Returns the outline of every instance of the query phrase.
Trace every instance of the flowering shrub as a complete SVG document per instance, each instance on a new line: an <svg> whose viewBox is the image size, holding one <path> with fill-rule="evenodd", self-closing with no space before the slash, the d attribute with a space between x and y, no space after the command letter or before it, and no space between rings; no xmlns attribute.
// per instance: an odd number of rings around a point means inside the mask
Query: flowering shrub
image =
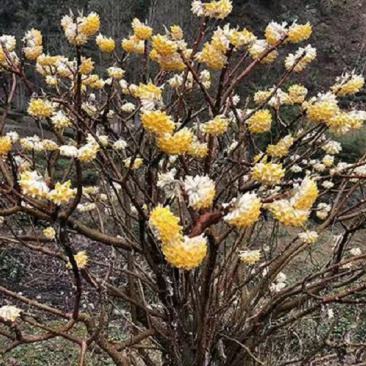
<svg viewBox="0 0 366 366"><path fill-rule="evenodd" d="M151 364L151 349L158 353L163 365L231 365L268 364L266 358L289 362L277 340L289 327L302 322L304 317L321 314L334 302L356 301L354 295L366 289L364 255L360 250L348 251L351 236L364 226L366 163L365 156L353 163L344 163L338 158L343 146L334 139L362 126L366 113L342 98L360 92L365 78L354 72L344 74L328 89L311 96L305 86L292 81L293 74L303 71L315 59L317 50L309 44L301 46L282 60L284 72L275 85L265 90L253 90L252 95L240 95L240 87L254 68L262 68L280 58L278 50L309 40L312 32L311 24L269 23L261 40L249 30L216 24L233 10L231 0L218 0L205 3L195 0L191 10L201 21L195 41L188 43L179 25L173 25L160 35L138 18L132 21L130 35L120 41L100 33L101 20L95 12L85 16L65 15L61 21L62 30L76 53L71 57L44 54L42 35L37 29L27 30L19 52L14 36L0 35L0 65L2 74L9 82L0 129L1 206L2 241L56 259L61 273L68 273L74 290L72 310L64 304L50 305L0 286L8 301L0 309L0 335L10 342L1 350L5 353L20 345L60 336L80 347L79 365L84 365L87 351L98 347L118 365ZM39 135L21 137L15 132L5 132L7 115L15 92L21 82L29 93L28 113L39 127ZM315 263L297 278L288 269L305 253L325 245L325 263ZM126 342L109 335L109 326L120 313L110 313L117 303L125 309L130 327ZM132 83L128 74L128 59L139 60L142 71L138 82ZM308 362L322 350L300 343L300 361ZM332 248L320 240L330 227L340 232ZM88 55L88 48L94 42L107 64L100 65ZM84 311L83 305L86 287L96 298L92 311ZM38 89L25 75L32 67L43 80ZM97 172L94 186L86 182L86 170ZM51 324L52 314L65 322L58 328ZM80 323L85 325L85 334L76 333L75 326ZM286 237L280 236L279 228L286 228ZM42 331L30 333L29 325ZM20 214L27 223L19 226ZM331 330L318 335L327 338ZM277 348L271 352L273 341Z"/></svg>

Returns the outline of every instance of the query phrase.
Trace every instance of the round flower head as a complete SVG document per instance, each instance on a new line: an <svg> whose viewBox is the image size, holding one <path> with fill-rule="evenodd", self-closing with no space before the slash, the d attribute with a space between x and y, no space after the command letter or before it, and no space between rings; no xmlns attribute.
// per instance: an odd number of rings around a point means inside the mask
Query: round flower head
<svg viewBox="0 0 366 366"><path fill-rule="evenodd" d="M77 147L70 145L63 145L59 147L60 154L61 156L72 157L74 158L78 156L78 151Z"/></svg>
<svg viewBox="0 0 366 366"><path fill-rule="evenodd" d="M82 19L79 28L80 32L87 36L91 36L98 32L98 31L100 27L100 20L99 15L94 12L91 12L87 17L83 18Z"/></svg>
<svg viewBox="0 0 366 366"><path fill-rule="evenodd" d="M152 28L146 25L136 18L134 18L132 22L132 29L133 27L134 34L138 39L143 41L149 39L152 33Z"/></svg>
<svg viewBox="0 0 366 366"><path fill-rule="evenodd" d="M169 207L164 207L159 205L153 209L150 214L149 224L157 238L161 241L163 246L182 241L183 237L182 233L183 227L179 225L179 218L174 215L171 211Z"/></svg>
<svg viewBox="0 0 366 366"><path fill-rule="evenodd" d="M253 193L245 193L245 194L236 199L234 203L234 208L228 214L224 216L224 220L230 225L235 226L239 228L246 227L255 223L258 219L260 215L260 209L262 205L260 199Z"/></svg>
<svg viewBox="0 0 366 366"><path fill-rule="evenodd" d="M68 127L72 124L71 120L66 116L64 112L60 110L61 111L54 112L51 118L52 125L57 129L60 129Z"/></svg>
<svg viewBox="0 0 366 366"><path fill-rule="evenodd" d="M261 63L269 63L273 62L276 58L278 54L279 53L275 50L271 51L266 57L262 58L263 53L270 47L266 40L257 40L249 47L249 52L253 59L257 60L261 60Z"/></svg>
<svg viewBox="0 0 366 366"><path fill-rule="evenodd" d="M48 195L49 189L42 176L41 176L35 171L26 171L20 174L20 178L18 182L21 188L24 195L29 195L34 198L46 198Z"/></svg>
<svg viewBox="0 0 366 366"><path fill-rule="evenodd" d="M95 143L87 143L87 144L83 146L78 149L78 159L83 162L89 162L93 161L96 157L99 150L99 145Z"/></svg>
<svg viewBox="0 0 366 366"><path fill-rule="evenodd" d="M141 102L142 105L144 110L149 110L154 109L155 105L161 102L162 102L162 91L159 87L154 85L154 84L150 82L147 84L140 83L133 91L134 96L140 98Z"/></svg>
<svg viewBox="0 0 366 366"><path fill-rule="evenodd" d="M142 124L146 130L159 136L161 136L167 133L171 134L176 126L169 116L165 112L159 111L144 111L141 115L141 120Z"/></svg>
<svg viewBox="0 0 366 366"><path fill-rule="evenodd" d="M44 235L47 239L51 240L55 239L56 233L55 229L52 227L50 226L46 228L42 231Z"/></svg>
<svg viewBox="0 0 366 366"><path fill-rule="evenodd" d="M289 41L293 43L297 43L308 39L311 35L312 31L312 27L310 23L309 22L303 25L293 24L289 29L288 33L288 37Z"/></svg>
<svg viewBox="0 0 366 366"><path fill-rule="evenodd" d="M208 151L208 147L207 143L202 143L200 142L196 139L194 139L190 145L188 150L187 153L191 156L197 158L202 158L206 156L207 156Z"/></svg>
<svg viewBox="0 0 366 366"><path fill-rule="evenodd" d="M0 308L0 318L1 318L6 321L15 322L16 320L20 315L22 311L16 307L11 305L5 305Z"/></svg>
<svg viewBox="0 0 366 366"><path fill-rule="evenodd" d="M269 131L271 127L272 120L272 116L269 110L267 109L261 109L263 110L259 110L252 115L246 122L251 133L261 133Z"/></svg>
<svg viewBox="0 0 366 366"><path fill-rule="evenodd" d="M99 34L96 38L96 43L98 46L101 52L110 53L114 50L115 46L115 41L111 38L106 37L101 34Z"/></svg>
<svg viewBox="0 0 366 366"><path fill-rule="evenodd" d="M156 51L159 55L164 56L170 56L176 52L177 50L177 43L168 39L169 38L165 35L156 35L152 37L152 49Z"/></svg>
<svg viewBox="0 0 366 366"><path fill-rule="evenodd" d="M215 195L215 185L213 181L207 176L196 176L194 177L190 176L186 176L184 183L184 189L188 195L189 201L189 205L196 210L209 207L212 203L213 199Z"/></svg>
<svg viewBox="0 0 366 366"><path fill-rule="evenodd" d="M341 150L342 152L342 147L340 143L335 141L328 141L322 148L327 154L331 154L333 155L338 154Z"/></svg>
<svg viewBox="0 0 366 366"><path fill-rule="evenodd" d="M261 254L260 250L245 250L239 252L239 259L245 264L251 265L259 261L261 256Z"/></svg>
<svg viewBox="0 0 366 366"><path fill-rule="evenodd" d="M94 60L93 62L91 58L82 58L82 60L78 70L80 74L87 75L91 74L94 68Z"/></svg>
<svg viewBox="0 0 366 366"><path fill-rule="evenodd" d="M35 60L41 54L42 54L43 49L42 44L42 35L40 31L36 29L33 28L25 34L25 36L23 39L25 46L23 49L25 56L28 60Z"/></svg>
<svg viewBox="0 0 366 366"><path fill-rule="evenodd" d="M232 4L231 0L215 0L210 2L206 2L202 4L202 10L204 15L212 18L223 19L228 16L231 12L233 7L232 8Z"/></svg>
<svg viewBox="0 0 366 366"><path fill-rule="evenodd" d="M31 99L28 106L28 112L31 116L39 118L46 118L51 116L54 110L51 102L41 99Z"/></svg>
<svg viewBox="0 0 366 366"><path fill-rule="evenodd" d="M58 205L62 204L63 203L67 203L70 199L74 197L76 193L76 189L71 189L71 181L68 181L64 183L57 182L54 189L53 190L49 192L48 197L52 202Z"/></svg>
<svg viewBox="0 0 366 366"><path fill-rule="evenodd" d="M298 234L299 239L303 241L304 243L308 243L308 244L316 242L318 235L316 231L309 231L308 229L308 231Z"/></svg>
<svg viewBox="0 0 366 366"><path fill-rule="evenodd" d="M85 268L88 262L88 257L86 253L86 251L81 251L74 255L74 258L78 268L81 269ZM66 268L71 269L72 267L71 263L68 261L67 265L66 263Z"/></svg>
<svg viewBox="0 0 366 366"><path fill-rule="evenodd" d="M12 148L12 141L10 137L8 136L1 136L0 139L0 156L8 153Z"/></svg>
<svg viewBox="0 0 366 366"><path fill-rule="evenodd" d="M193 134L188 128L184 128L174 134L166 134L163 136L157 138L157 144L160 149L167 154L178 155L183 154L188 151L191 145L193 138Z"/></svg>
<svg viewBox="0 0 366 366"><path fill-rule="evenodd" d="M344 74L336 79L336 84L334 84L331 88L332 92L338 96L343 97L341 96L351 95L355 94L361 90L364 85L365 80L363 76L362 75L358 75L353 72L351 74L347 73Z"/></svg>
<svg viewBox="0 0 366 366"><path fill-rule="evenodd" d="M322 163L327 167L331 167L334 163L334 156L330 155L325 155L323 159L322 158Z"/></svg>
<svg viewBox="0 0 366 366"><path fill-rule="evenodd" d="M125 72L122 68L116 67L111 67L107 69L109 77L110 77L114 79L119 80L123 78Z"/></svg>
<svg viewBox="0 0 366 366"><path fill-rule="evenodd" d="M292 204L295 209L310 209L314 203L318 196L319 192L315 181L311 180L310 178L306 177L301 184L297 189L294 196L291 200Z"/></svg>
<svg viewBox="0 0 366 366"><path fill-rule="evenodd" d="M191 238L185 236L182 241L177 241L173 242L168 245L163 246L162 250L166 260L173 266L179 268L189 270L197 267L201 264L205 257L207 252L207 240L202 236L198 236Z"/></svg>
<svg viewBox="0 0 366 366"><path fill-rule="evenodd" d="M290 71L291 70L296 73L300 72L304 69L305 69L307 65L315 59L317 54L316 48L315 48L310 45L308 45L304 48L299 48L296 52L295 54L290 54L286 57L285 62L285 64L286 70Z"/></svg>
<svg viewBox="0 0 366 366"><path fill-rule="evenodd" d="M339 110L338 103L334 94L330 93L320 94L319 93L318 97L308 103L306 111L308 119L313 122L325 122L337 114Z"/></svg>
<svg viewBox="0 0 366 366"><path fill-rule="evenodd" d="M304 86L297 84L293 85L288 89L288 94L290 99L293 104L299 104L303 103L308 92L308 91Z"/></svg>
<svg viewBox="0 0 366 366"><path fill-rule="evenodd" d="M287 135L278 142L277 144L273 145L268 145L266 151L268 155L279 158L284 156L288 154L289 149L292 145L294 141L294 139L291 135Z"/></svg>
<svg viewBox="0 0 366 366"><path fill-rule="evenodd" d="M285 23L281 24L271 21L266 28L265 33L266 40L268 44L273 45L286 36L287 32L286 26L287 24Z"/></svg>
<svg viewBox="0 0 366 366"><path fill-rule="evenodd" d="M292 226L299 227L303 225L307 221L310 211L308 210L304 210L296 209L291 205L289 201L285 200L281 200L268 204L266 204L265 208L269 209L273 216L281 223L286 226Z"/></svg>
<svg viewBox="0 0 366 366"><path fill-rule="evenodd" d="M221 116L217 116L212 120L201 125L201 131L208 134L217 136L222 134L226 132L228 127L229 121L228 119L224 118L224 116L220 115Z"/></svg>
<svg viewBox="0 0 366 366"><path fill-rule="evenodd" d="M282 164L277 164L270 162L268 163L258 163L253 167L251 171L251 175L253 179L260 182L265 185L274 185L279 183L285 174L285 170L282 168Z"/></svg>
<svg viewBox="0 0 366 366"><path fill-rule="evenodd" d="M197 61L204 63L209 67L215 70L219 70L223 68L227 62L227 58L223 52L219 50L214 46L209 43L205 43L201 52L197 53L196 57Z"/></svg>
<svg viewBox="0 0 366 366"><path fill-rule="evenodd" d="M183 32L182 28L178 25L173 25L171 26L170 27L170 34L172 39L178 41L183 39Z"/></svg>

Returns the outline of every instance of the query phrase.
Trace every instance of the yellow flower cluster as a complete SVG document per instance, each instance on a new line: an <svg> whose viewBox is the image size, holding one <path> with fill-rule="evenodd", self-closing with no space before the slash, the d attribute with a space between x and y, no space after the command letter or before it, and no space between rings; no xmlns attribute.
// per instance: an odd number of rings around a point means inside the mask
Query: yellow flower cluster
<svg viewBox="0 0 366 366"><path fill-rule="evenodd" d="M318 196L319 191L315 182L309 178L307 176L295 191L293 197L288 200L283 199L266 205L266 207L271 211L272 215L284 225L289 226L302 226L304 222L309 218L310 210Z"/></svg>
<svg viewBox="0 0 366 366"><path fill-rule="evenodd" d="M124 50L129 53L136 52L134 53L143 54L145 51L145 46L144 42L151 36L152 32L152 28L149 27L141 22L136 18L132 22L132 26L134 33L130 38L123 39L121 45Z"/></svg>
<svg viewBox="0 0 366 366"><path fill-rule="evenodd" d="M188 149L187 153L193 157L198 158L202 158L206 156L207 156L208 151L208 147L207 143L202 143L196 140L193 140Z"/></svg>
<svg viewBox="0 0 366 366"><path fill-rule="evenodd" d="M292 145L294 141L294 139L290 134L281 139L277 144L271 145L273 144L268 145L266 151L268 155L279 158L284 156L288 154L289 149Z"/></svg>
<svg viewBox="0 0 366 366"><path fill-rule="evenodd" d="M123 78L125 72L122 68L116 67L111 67L107 69L109 76L114 79L119 80Z"/></svg>
<svg viewBox="0 0 366 366"><path fill-rule="evenodd" d="M186 176L184 183L184 189L188 195L189 202L189 206L196 210L202 209L211 206L216 192L215 187L215 183L207 176L196 176L194 177L190 176Z"/></svg>
<svg viewBox="0 0 366 366"><path fill-rule="evenodd" d="M197 61L205 63L207 66L213 69L218 70L222 69L225 65L227 61L227 59L226 55L210 43L205 43L201 52L199 52L196 56Z"/></svg>
<svg viewBox="0 0 366 366"><path fill-rule="evenodd" d="M365 80L363 76L362 75L358 75L353 72L350 74L347 73L336 79L336 84L334 84L331 88L332 92L338 96L343 97L341 96L352 95L360 91L364 85Z"/></svg>
<svg viewBox="0 0 366 366"><path fill-rule="evenodd" d="M222 115L218 115L212 120L201 125L201 131L208 134L216 136L220 135L226 132L229 124L229 120Z"/></svg>
<svg viewBox="0 0 366 366"><path fill-rule="evenodd" d="M52 227L50 226L46 228L42 231L44 235L47 239L52 240L55 238L56 234L55 229Z"/></svg>
<svg viewBox="0 0 366 366"><path fill-rule="evenodd" d="M312 31L312 27L310 23L309 22L303 25L294 24L289 28L288 33L288 40L293 43L297 43L308 39L311 35Z"/></svg>
<svg viewBox="0 0 366 366"><path fill-rule="evenodd" d="M290 54L286 57L285 62L285 66L287 71L293 70L293 72L297 73L302 71L302 70L306 68L306 66L316 58L317 52L315 48L310 45L308 45L304 48L299 48L298 51L297 50L295 54Z"/></svg>
<svg viewBox="0 0 366 366"><path fill-rule="evenodd" d="M85 268L88 262L88 257L86 253L86 251L81 251L74 255L74 258L78 268L81 269ZM67 265L66 263L66 268L71 269L72 267L71 263L68 261Z"/></svg>
<svg viewBox="0 0 366 366"><path fill-rule="evenodd" d="M99 150L99 146L97 143L93 142L92 143L88 143L85 145L79 148L78 153L78 159L83 162L90 162L94 160Z"/></svg>
<svg viewBox="0 0 366 366"><path fill-rule="evenodd" d="M171 40L169 40L167 35L156 35L152 37L152 43L151 45L153 50L155 50L159 55L164 56L170 56L176 52L177 50L177 43Z"/></svg>
<svg viewBox="0 0 366 366"><path fill-rule="evenodd" d="M271 162L267 163L261 163L256 164L251 170L251 175L254 180L260 182L265 185L274 185L279 183L285 174L285 170L282 168L282 164L276 164Z"/></svg>
<svg viewBox="0 0 366 366"><path fill-rule="evenodd" d="M170 26L170 35L173 40L178 41L183 39L184 35L183 36L183 31L179 25L174 25Z"/></svg>
<svg viewBox="0 0 366 366"><path fill-rule="evenodd" d="M179 223L179 218L174 215L171 211L169 207L164 207L159 205L153 209L150 214L149 223L150 226L159 240L161 241L163 246L165 246L173 242L178 242L182 241L183 237L182 233L183 227Z"/></svg>
<svg viewBox="0 0 366 366"><path fill-rule="evenodd" d="M78 70L80 74L87 75L91 74L94 68L94 61L90 58L82 58L81 63Z"/></svg>
<svg viewBox="0 0 366 366"><path fill-rule="evenodd" d="M199 236L191 238L185 236L183 241L177 241L170 244L162 247L163 254L168 262L175 267L184 269L189 270L194 268L200 265L205 257L207 252L207 241L203 236Z"/></svg>
<svg viewBox="0 0 366 366"><path fill-rule="evenodd" d="M188 128L184 128L179 131L173 134L166 134L163 136L157 138L157 144L160 149L167 154L178 155L183 154L189 150L193 139L193 134Z"/></svg>
<svg viewBox="0 0 366 366"><path fill-rule="evenodd" d="M97 33L100 27L100 20L99 15L93 12L86 17L82 19L79 27L79 31L87 36L92 36Z"/></svg>
<svg viewBox="0 0 366 366"><path fill-rule="evenodd" d="M12 141L10 137L8 136L1 136L0 139L0 156L8 153L12 148Z"/></svg>
<svg viewBox="0 0 366 366"><path fill-rule="evenodd" d="M268 25L265 30L265 37L268 44L273 45L274 45L279 41L284 38L287 34L286 23L281 24L271 21Z"/></svg>
<svg viewBox="0 0 366 366"><path fill-rule="evenodd" d="M194 0L192 3L191 9L194 14L198 16L210 17L212 18L223 19L229 15L232 10L232 4L231 0L215 0L208 2L202 3L201 0Z"/></svg>
<svg viewBox="0 0 366 366"><path fill-rule="evenodd" d="M135 18L134 18L132 22L132 27L134 34L137 38L138 39L143 41L149 39L152 34L152 28L141 22L139 19Z"/></svg>
<svg viewBox="0 0 366 366"><path fill-rule="evenodd" d="M51 56L47 54L41 54L37 59L37 64L38 64L42 66L55 66L59 59L59 56Z"/></svg>
<svg viewBox="0 0 366 366"><path fill-rule="evenodd" d="M150 82L147 84L140 83L137 87L136 86L132 92L134 96L139 98L143 107L143 109L148 110L154 109L155 105L162 102L162 89Z"/></svg>
<svg viewBox="0 0 366 366"><path fill-rule="evenodd" d="M43 49L42 42L42 35L40 31L36 29L33 28L24 35L26 36L22 39L25 43L25 47L23 49L25 56L28 60L35 60L41 54L42 54Z"/></svg>
<svg viewBox="0 0 366 366"><path fill-rule="evenodd" d="M150 214L149 224L157 238L161 241L163 254L168 262L177 268L190 269L197 267L203 260L207 251L207 244L206 239L201 236L190 238L183 236L182 232L183 228L179 223L179 218L172 213L169 207L164 207L159 205L152 210Z"/></svg>
<svg viewBox="0 0 366 366"><path fill-rule="evenodd" d="M58 205L62 204L63 203L67 203L76 193L76 189L72 189L71 186L71 181L67 181L64 183L57 182L54 189L49 192L48 197L52 202Z"/></svg>
<svg viewBox="0 0 366 366"><path fill-rule="evenodd" d="M304 87L304 86L298 84L292 85L288 90L288 94L292 104L299 104L303 103L305 99L308 92L307 88Z"/></svg>
<svg viewBox="0 0 366 366"><path fill-rule="evenodd" d="M262 205L260 199L253 193L246 193L239 198L235 200L233 209L226 215L224 216L224 220L230 225L240 228L246 227L251 225L257 221L260 215L260 210Z"/></svg>
<svg viewBox="0 0 366 366"><path fill-rule="evenodd" d="M104 35L100 34L96 37L96 43L99 48L101 52L110 53L114 50L115 46L115 42L113 39L113 38L102 36Z"/></svg>
<svg viewBox="0 0 366 366"><path fill-rule="evenodd" d="M249 51L249 52L253 59L257 60L261 59L261 63L269 63L273 62L276 58L278 54L279 53L275 50L271 51L270 53L263 58L262 54L266 51L267 51L270 46L267 42L266 40L257 40L250 46Z"/></svg>
<svg viewBox="0 0 366 366"><path fill-rule="evenodd" d="M149 57L154 61L158 63L162 69L167 70L176 70L181 71L185 69L185 65L178 51L178 44L175 39L168 35L156 35L152 37L152 49L150 52ZM184 51L187 53L187 50ZM183 43L180 44L183 45Z"/></svg>
<svg viewBox="0 0 366 366"><path fill-rule="evenodd" d="M0 64L8 64L9 58L14 60L12 61L16 61L16 55L13 52L16 46L16 40L14 36L13 36L4 35L0 37Z"/></svg>
<svg viewBox="0 0 366 366"><path fill-rule="evenodd" d="M76 20L72 17L67 15L62 18L61 23L64 32L66 37L71 44L80 45L84 45L87 41L89 36L92 36L97 33L100 27L100 22L99 15L93 12L86 17L78 17Z"/></svg>
<svg viewBox="0 0 366 366"><path fill-rule="evenodd" d="M47 198L49 191L49 189L43 178L35 171L26 171L22 172L18 181L19 184L22 189L22 194L29 195L34 198Z"/></svg>
<svg viewBox="0 0 366 366"><path fill-rule="evenodd" d="M306 177L298 188L294 196L291 200L292 206L296 209L304 210L305 209L310 209L314 203L318 196L319 192L315 181L310 179L311 178Z"/></svg>
<svg viewBox="0 0 366 366"><path fill-rule="evenodd" d="M261 109L263 110L259 110L252 115L246 122L248 125L249 131L253 133L260 133L269 131L271 127L272 120L272 116L269 110L267 109Z"/></svg>
<svg viewBox="0 0 366 366"><path fill-rule="evenodd" d="M175 127L174 123L168 115L164 112L156 110L157 111L144 111L141 115L141 121L144 128L148 131L155 134L155 135L160 136L167 134L165 133L171 134Z"/></svg>
<svg viewBox="0 0 366 366"><path fill-rule="evenodd" d="M70 126L72 122L71 121L65 114L64 112L60 110L52 115L51 120L52 124L55 128L60 129Z"/></svg>
<svg viewBox="0 0 366 366"><path fill-rule="evenodd" d="M123 50L129 53L136 52L134 53L140 54L144 54L145 50L145 46L144 41L139 40L137 37L133 36L128 39L123 39L121 43L121 46Z"/></svg>
<svg viewBox="0 0 366 366"><path fill-rule="evenodd" d="M295 209L288 200L280 200L269 204L265 204L265 208L269 209L274 217L285 226L293 226L298 227L303 225L308 218L310 211L308 210L303 210Z"/></svg>
<svg viewBox="0 0 366 366"><path fill-rule="evenodd" d="M37 118L46 118L51 116L54 110L52 103L46 100L33 98L34 99L31 99L28 106L28 110L27 110L30 115Z"/></svg>
<svg viewBox="0 0 366 366"><path fill-rule="evenodd" d="M245 264L251 265L259 261L261 256L260 250L245 250L239 252L239 259Z"/></svg>
<svg viewBox="0 0 366 366"><path fill-rule="evenodd" d="M219 1L215 1L207 2L202 4L203 8L204 15L212 18L223 19L228 16L231 12L233 7L232 6L232 2L229 0L217 0Z"/></svg>
<svg viewBox="0 0 366 366"><path fill-rule="evenodd" d="M331 93L324 94L320 94L317 98L311 100L305 104L306 109L306 113L309 120L313 122L325 122L329 119L336 115L339 111L338 102L335 95Z"/></svg>

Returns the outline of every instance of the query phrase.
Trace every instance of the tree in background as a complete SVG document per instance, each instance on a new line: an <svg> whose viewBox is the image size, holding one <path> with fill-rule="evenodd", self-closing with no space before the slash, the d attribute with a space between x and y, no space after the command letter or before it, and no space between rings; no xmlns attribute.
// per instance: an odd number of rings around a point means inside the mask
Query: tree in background
<svg viewBox="0 0 366 366"><path fill-rule="evenodd" d="M6 281L0 288L6 302L0 309L0 333L4 355L19 346L59 337L80 347L78 366L85 364L90 351L100 350L117 365L271 365L306 364L334 350L365 346L349 329L334 334L338 316L333 309L339 304L349 304L359 313L365 288L365 256L359 248L350 248L353 235L364 227L366 156L347 164L338 159L342 146L330 137L359 129L366 117L355 105L340 108L340 99L358 92L364 85L363 77L354 73L343 74L330 89L310 97L305 86L290 82L291 77L307 68L317 55L311 44L296 49L285 57L283 73L274 86L243 97L235 93L253 71L277 60L278 50L310 39L312 25L269 23L262 40L245 28L232 28L220 22L233 10L230 0L206 2L192 1L192 12L199 20L193 43L187 43L181 27L174 24L155 34L150 25L133 18L130 32L119 45L109 33L100 33L100 17L95 13L65 15L60 23L74 56L45 54L42 33L34 28L24 34L21 54L15 52L16 42L14 36L1 35L0 62L5 83L0 144L2 242L56 261L49 277L69 276L73 297L53 305L14 291ZM27 110L39 129L39 135L20 138L15 132L3 133L13 97L20 83L27 90L29 101ZM43 78L40 88L27 78L27 69L33 69ZM331 245L321 240L327 229L340 230ZM322 262L312 259L312 251L323 244L326 255ZM91 44L99 50L100 65L90 55ZM305 263L303 270L293 274L293 263ZM128 325L122 329L116 335L112 329L122 322ZM320 317L328 319L319 326L311 327ZM85 299L92 299L92 307L84 309ZM136 64L132 72L126 65Z"/></svg>

